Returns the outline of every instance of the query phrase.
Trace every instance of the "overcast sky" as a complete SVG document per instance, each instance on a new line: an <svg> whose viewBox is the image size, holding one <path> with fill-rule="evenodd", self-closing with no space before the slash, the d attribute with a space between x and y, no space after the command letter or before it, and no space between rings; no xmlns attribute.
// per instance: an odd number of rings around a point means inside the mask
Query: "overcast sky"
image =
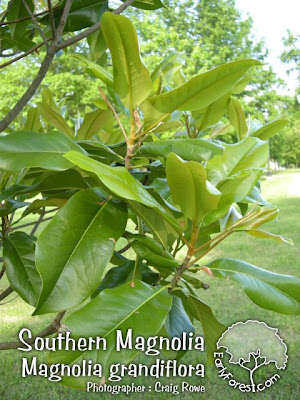
<svg viewBox="0 0 300 400"><path fill-rule="evenodd" d="M268 62L272 65L274 69L287 83L290 90L294 91L297 83L291 76L289 79L285 73L286 66L281 63L279 58L284 48L282 41L282 37L286 34L287 29L289 29L295 34L300 34L300 0L236 0L237 7L244 12L249 13L253 20L254 33L259 38L265 37L266 46L269 50L269 55Z"/></svg>

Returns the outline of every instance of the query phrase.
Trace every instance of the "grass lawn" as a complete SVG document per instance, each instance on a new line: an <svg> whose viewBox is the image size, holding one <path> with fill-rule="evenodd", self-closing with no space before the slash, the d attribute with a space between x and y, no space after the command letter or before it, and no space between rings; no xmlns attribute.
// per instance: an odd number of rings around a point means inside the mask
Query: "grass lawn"
<svg viewBox="0 0 300 400"><path fill-rule="evenodd" d="M243 393L229 387L228 383L219 378L215 367L207 367L205 379L195 377L182 379L194 385L205 385L205 394L184 392L175 398L194 399L200 397L216 400L223 400L251 399L255 396L260 399L289 400L300 399L300 321L298 317L281 315L261 309L250 301L241 289L232 282L214 279L205 274L202 279L211 286L208 291L200 290L198 295L211 306L219 320L226 325L230 325L235 322L255 319L264 321L270 326L279 328L279 333L287 345L289 358L287 370L281 373L281 380L263 393L249 394ZM300 220L299 216L300 202L300 170L278 172L271 178L265 178L262 182L262 190L265 198L280 207L281 211L278 220L270 223L263 229L292 238L295 243L294 247L267 240L259 240L245 234L235 234L225 240L214 252L213 257L207 258L207 262L211 259L225 256L244 260L271 271L295 275L300 277L299 263L300 235ZM30 377L22 379L20 375L22 353L16 350L1 351L0 360L0 400L16 400L95 399L100 397L108 399L114 396L107 394L94 394L66 388L59 384L40 377ZM36 332L44 327L52 320L51 316L30 317L33 309L13 293L5 301L12 300L6 304L0 306L0 341L16 340L18 331L23 327L27 327ZM188 352L180 362L187 364L196 364L204 361L197 352ZM173 395L166 393L156 393L152 392L142 394L144 399L172 399ZM156 382L148 378L138 378L134 380L138 384L152 385ZM160 379L165 383L180 383L179 379L168 380ZM35 353L41 362L46 360L46 354L39 354ZM6 289L8 283L3 279L0 286L0 290ZM121 383L131 383L133 379L126 378ZM116 397L122 399L129 397L121 394ZM141 395L133 394L134 399L140 399ZM197 333L201 335L201 327L197 326ZM141 357L138 361L142 362L146 359Z"/></svg>

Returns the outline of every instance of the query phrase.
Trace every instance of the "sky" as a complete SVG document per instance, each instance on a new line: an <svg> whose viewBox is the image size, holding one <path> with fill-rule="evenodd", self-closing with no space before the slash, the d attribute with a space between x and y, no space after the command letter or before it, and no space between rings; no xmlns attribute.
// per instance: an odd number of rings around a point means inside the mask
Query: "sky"
<svg viewBox="0 0 300 400"><path fill-rule="evenodd" d="M293 34L300 34L300 0L236 0L236 5L243 13L247 13L253 18L253 32L258 39L265 38L265 44L269 51L269 55L267 60L282 79L284 79L287 84L287 89L281 88L282 93L290 94L294 93L297 83L294 77L288 77L286 73L285 73L287 66L280 62L280 55L284 49L282 41L282 37L285 36L287 29L291 30Z"/></svg>

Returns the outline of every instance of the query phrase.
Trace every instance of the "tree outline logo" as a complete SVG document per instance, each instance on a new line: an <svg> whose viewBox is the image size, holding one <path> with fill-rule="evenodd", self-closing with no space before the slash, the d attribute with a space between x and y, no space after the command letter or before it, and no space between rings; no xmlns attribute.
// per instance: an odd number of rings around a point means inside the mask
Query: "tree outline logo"
<svg viewBox="0 0 300 400"><path fill-rule="evenodd" d="M229 381L229 385L239 389L244 392L251 392L262 391L271 386L280 378L280 374L275 374L262 383L256 383L254 375L255 371L264 366L274 363L277 370L285 370L288 360L287 349L286 345L278 333L278 329L270 327L264 322L255 320L248 320L245 322L237 322L227 328L218 341L216 345L218 350L224 351L222 352L215 352L215 364L219 370L219 376ZM224 352L231 356L228 361L231 364L235 364L248 371L250 384L239 383L235 380L231 372L227 372L227 368L223 363Z"/></svg>

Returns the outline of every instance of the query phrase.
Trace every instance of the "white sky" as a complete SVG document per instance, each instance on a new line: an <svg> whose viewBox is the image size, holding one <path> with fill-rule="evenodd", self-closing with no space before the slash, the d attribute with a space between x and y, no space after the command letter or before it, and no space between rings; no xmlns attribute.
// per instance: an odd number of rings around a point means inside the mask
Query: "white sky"
<svg viewBox="0 0 300 400"><path fill-rule="evenodd" d="M292 94L296 87L297 83L293 77L288 77L285 72L287 66L280 62L280 55L284 48L282 41L282 37L285 36L287 29L289 29L295 34L300 34L300 0L236 0L237 7L245 13L249 13L253 20L253 25L254 33L258 39L264 37L266 46L269 50L269 54L268 61L279 75L279 76L285 80ZM283 93L287 91L286 90L282 90Z"/></svg>

